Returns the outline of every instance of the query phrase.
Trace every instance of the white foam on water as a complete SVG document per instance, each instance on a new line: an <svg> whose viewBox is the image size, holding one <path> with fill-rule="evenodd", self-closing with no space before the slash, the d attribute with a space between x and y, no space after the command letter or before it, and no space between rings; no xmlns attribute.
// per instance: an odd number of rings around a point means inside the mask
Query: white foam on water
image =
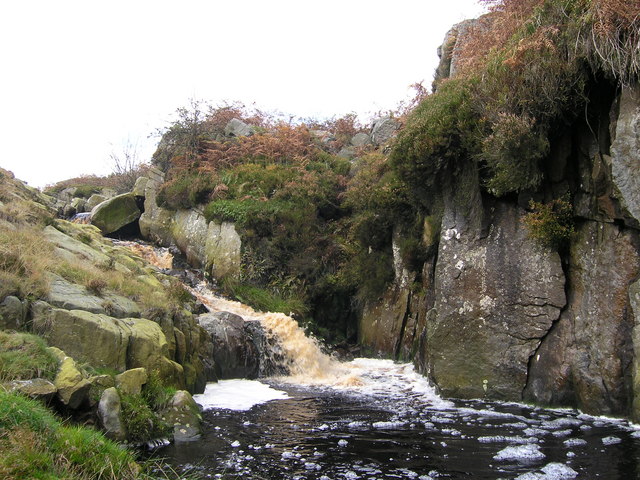
<svg viewBox="0 0 640 480"><path fill-rule="evenodd" d="M573 439L568 439L563 442L563 444L567 447L583 446L587 444L587 441L583 439L577 438L571 438Z"/></svg>
<svg viewBox="0 0 640 480"><path fill-rule="evenodd" d="M482 436L477 438L478 441L482 443L502 443L521 444L519 445L525 444L536 443L540 440L534 437L508 436L496 435L498 436Z"/></svg>
<svg viewBox="0 0 640 480"><path fill-rule="evenodd" d="M515 446L509 446L499 451L493 458L498 461L510 461L525 462L544 459L545 455L540 450L538 445L534 444L525 444L527 445Z"/></svg>
<svg viewBox="0 0 640 480"><path fill-rule="evenodd" d="M258 381L239 379L235 380L222 380L216 383L207 383L204 393L193 395L194 400L206 410L217 408L244 411L251 409L253 406L275 400L281 400L291 398L283 391L277 390L269 386Z"/></svg>
<svg viewBox="0 0 640 480"><path fill-rule="evenodd" d="M602 443L605 445L611 445L618 444L622 442L621 438L613 436L609 436L609 437L602 438Z"/></svg>
<svg viewBox="0 0 640 480"><path fill-rule="evenodd" d="M520 475L514 480L569 480L577 477L578 473L570 467L561 463L557 463L553 462L546 465L541 469L541 472L528 472Z"/></svg>

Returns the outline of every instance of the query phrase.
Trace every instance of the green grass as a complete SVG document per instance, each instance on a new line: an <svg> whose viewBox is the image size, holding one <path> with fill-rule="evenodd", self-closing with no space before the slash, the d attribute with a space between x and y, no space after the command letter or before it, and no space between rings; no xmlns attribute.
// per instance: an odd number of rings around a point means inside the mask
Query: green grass
<svg viewBox="0 0 640 480"><path fill-rule="evenodd" d="M105 438L101 433L84 427L65 426L48 410L40 403L15 393L11 393L0 390L0 478L7 479L86 479L101 479L110 480L143 478L143 474L132 453Z"/></svg>
<svg viewBox="0 0 640 480"><path fill-rule="evenodd" d="M0 380L5 381L29 379L39 377L52 380L55 376L58 366L58 360L47 349L43 339L34 335L23 333L12 333L0 331Z"/></svg>
<svg viewBox="0 0 640 480"><path fill-rule="evenodd" d="M249 285L231 284L229 282L225 285L225 289L232 295L240 301L248 305L257 310L265 312L280 312L288 315L293 313L299 316L305 316L309 309L303 299L294 296L282 297L265 289Z"/></svg>

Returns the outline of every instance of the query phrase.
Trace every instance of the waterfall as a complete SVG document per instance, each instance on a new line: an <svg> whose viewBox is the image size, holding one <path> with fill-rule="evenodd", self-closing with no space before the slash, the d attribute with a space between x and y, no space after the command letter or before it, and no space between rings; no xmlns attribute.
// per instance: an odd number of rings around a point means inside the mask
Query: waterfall
<svg viewBox="0 0 640 480"><path fill-rule="evenodd" d="M288 373L285 380L301 384L320 384L353 385L358 384L357 376L350 372L350 368L324 353L316 339L307 336L296 320L282 313L259 312L250 307L239 302L223 298L214 291L208 282L201 280L196 285L184 285L211 313L228 312L241 317L245 322L245 331L261 356L259 372L260 376ZM140 242L126 241L117 241L117 244L127 247L160 269L172 269L173 257L169 249L156 247ZM257 323L262 326L262 332L253 326Z"/></svg>

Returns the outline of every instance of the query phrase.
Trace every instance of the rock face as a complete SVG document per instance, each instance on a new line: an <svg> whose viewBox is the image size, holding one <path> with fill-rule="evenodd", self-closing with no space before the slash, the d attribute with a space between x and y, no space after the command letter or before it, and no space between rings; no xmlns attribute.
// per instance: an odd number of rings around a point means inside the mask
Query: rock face
<svg viewBox="0 0 640 480"><path fill-rule="evenodd" d="M640 225L640 156L637 152L640 152L640 86L623 87L619 104L619 111L613 134L614 139L611 145L611 167L613 184L616 190L617 195L623 207L635 221L636 225Z"/></svg>
<svg viewBox="0 0 640 480"><path fill-rule="evenodd" d="M615 225L587 221L581 228L571 250L568 281L572 286L567 307L553 331L546 338L532 361L525 399L548 405L574 404L587 413L598 414L618 414L624 411L632 394L628 375L633 359L632 331L635 322L630 309L628 292L629 286L640 274L640 259L637 255L639 247L637 236L621 230Z"/></svg>
<svg viewBox="0 0 640 480"><path fill-rule="evenodd" d="M233 224L228 222L207 222L202 212L195 209L172 212L158 206L156 202L157 191L163 180L162 172L151 169L156 176L148 178L145 191L145 210L140 219L139 223L142 236L146 239L167 246L174 244L184 253L190 264L202 267L216 279L230 278L238 279L240 274L241 256L241 240Z"/></svg>
<svg viewBox="0 0 640 480"><path fill-rule="evenodd" d="M493 207L495 213L486 236L472 229L465 230L445 215L438 253L438 263L436 268L435 307L430 313L427 329L428 366L430 375L446 395L467 398L484 396L494 399L517 399L526 385L528 362L560 313L566 302L564 292L564 278L559 256L536 245L528 236L520 221L523 212L515 206L500 202Z"/></svg>
<svg viewBox="0 0 640 480"><path fill-rule="evenodd" d="M253 341L251 333L246 327L246 321L240 316L227 312L216 312L198 316L198 322L211 336L213 343L213 356L215 361L217 377L221 379L232 378L256 378L259 372L259 353Z"/></svg>
<svg viewBox="0 0 640 480"><path fill-rule="evenodd" d="M130 368L143 367L157 372L163 381L181 388L185 386L183 367L169 358L169 346L160 325L149 320L136 318L118 319L102 314L96 314L82 310L69 310L54 308L49 310L41 309L34 318L33 323L35 331L40 332L50 345L60 348L75 359L86 362L96 367L110 368L120 371Z"/></svg>
<svg viewBox="0 0 640 480"><path fill-rule="evenodd" d="M480 175L473 163L461 161L457 172L442 185L439 235L436 228L425 229L423 245L428 257L420 272L405 273L406 267L395 260L395 281L383 297L363 308L360 333L363 344L395 358L412 358L420 371L427 375L445 396L526 401L549 406L573 406L591 414L624 415L640 421L640 211L640 88L624 87L621 92L603 89L591 106L593 121L577 120L570 130L552 140L549 157L545 161L545 184L536 192L521 192L518 197L497 199L482 190ZM522 220L530 199L547 202L564 194L572 201L576 233L557 251L532 241ZM450 76L460 39L458 30L443 45L442 58L448 61L446 76ZM407 288L414 275L422 285L420 296ZM597 136L591 129L598 124Z"/></svg>
<svg viewBox="0 0 640 480"><path fill-rule="evenodd" d="M249 136L253 135L254 131L253 127L236 118L234 118L229 121L225 127L224 132L227 137L234 137Z"/></svg>
<svg viewBox="0 0 640 480"><path fill-rule="evenodd" d="M106 235L113 233L122 228L138 220L142 213L136 201L134 193L126 193L109 199L96 206L92 211L91 223L96 226Z"/></svg>

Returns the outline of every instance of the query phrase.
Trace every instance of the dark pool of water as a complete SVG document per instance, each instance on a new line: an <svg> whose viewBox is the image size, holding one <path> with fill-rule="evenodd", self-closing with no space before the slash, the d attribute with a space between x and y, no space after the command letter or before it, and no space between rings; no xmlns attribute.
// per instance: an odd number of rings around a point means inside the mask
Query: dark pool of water
<svg viewBox="0 0 640 480"><path fill-rule="evenodd" d="M626 422L581 415L577 412L533 409L520 405L457 401L447 406L436 407L408 391L371 394L347 393L321 388L274 385L290 394L291 399L268 402L243 412L221 409L204 412L204 435L199 442L171 445L156 452L179 471L197 472L204 478L288 479L389 479L412 478L423 480L438 479L513 479L526 480L575 478L586 479L640 479L640 439L637 432Z"/></svg>

